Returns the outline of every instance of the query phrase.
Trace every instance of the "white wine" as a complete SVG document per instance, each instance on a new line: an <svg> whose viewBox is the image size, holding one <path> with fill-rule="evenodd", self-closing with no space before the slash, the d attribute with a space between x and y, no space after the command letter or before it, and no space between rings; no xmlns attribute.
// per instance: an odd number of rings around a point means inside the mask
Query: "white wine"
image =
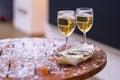
<svg viewBox="0 0 120 80"><path fill-rule="evenodd" d="M76 24L75 19L73 18L58 18L58 27L61 33L67 37L71 35L73 32L75 28Z"/></svg>
<svg viewBox="0 0 120 80"><path fill-rule="evenodd" d="M84 43L87 44L86 38L86 34L91 28L93 24L93 9L91 8L77 8L76 11L76 24L79 30L83 32L84 38Z"/></svg>
<svg viewBox="0 0 120 80"><path fill-rule="evenodd" d="M77 16L77 20L76 18L77 22L77 26L79 30L80 30L84 33L88 32L91 28L93 23L93 17L91 16Z"/></svg>

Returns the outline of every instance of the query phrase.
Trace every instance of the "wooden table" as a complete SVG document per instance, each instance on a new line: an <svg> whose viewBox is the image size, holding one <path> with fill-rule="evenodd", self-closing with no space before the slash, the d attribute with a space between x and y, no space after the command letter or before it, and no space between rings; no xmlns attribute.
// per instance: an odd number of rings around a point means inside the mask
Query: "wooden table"
<svg viewBox="0 0 120 80"><path fill-rule="evenodd" d="M60 73L62 74L51 74L46 77L42 77L42 80L83 80L88 78L96 74L97 73L99 73L105 66L107 61L107 57L105 53L101 48L95 47L95 51L92 57L89 59L83 62L78 64L78 66L63 66L65 67L62 69L66 69L64 71L64 74Z"/></svg>
<svg viewBox="0 0 120 80"><path fill-rule="evenodd" d="M61 47L59 46L65 43L65 41L63 40L58 39L54 39L36 38L23 38L19 39L12 39L4 40L0 41L0 50L1 48L0 55L0 61L1 65L2 65L6 64L5 67L9 69L5 72L4 69L4 67L0 66L0 79L13 80L22 80L20 79L29 80L29 79L36 80L83 80L88 78L94 75L99 72L105 67L107 60L106 54L105 53L101 48L95 47L95 51L92 57L89 59L85 61L78 64L78 66L72 66L64 65L62 69L64 70L64 73L62 73L55 69L59 68L56 65L56 63L55 59L53 58L53 54L54 53L50 52L49 57L49 62L52 64L50 69L51 71L51 73L47 75L44 76L38 75L39 74L35 71L39 70L39 67L37 67L45 62L44 58L43 56L41 60L41 55L45 53L42 53L41 51L44 51L40 49L38 49L42 46L47 46L51 48L51 50L54 45L58 46L56 47ZM28 68L28 72L24 71L24 68ZM23 70L23 71L22 75L18 73L21 71L19 70ZM35 51L39 51L40 50L40 53L38 54L35 53L38 53ZM28 52L30 53L28 55L24 54ZM33 65L25 65L29 63ZM11 73L12 69L15 73ZM34 54L36 54L38 57L35 57ZM12 55L12 58L8 56L11 55ZM26 55L24 55L20 55L21 53ZM58 68L55 68L54 69L55 65ZM37 48L37 50L33 49L36 48ZM19 62L20 64L16 63ZM56 71L57 73L57 74L55 73ZM43 44L46 43L48 44ZM17 68L19 67L20 69ZM4 72L5 74L2 73ZM45 47L44 49L46 49ZM19 51L20 49L20 53ZM12 61L13 59L13 63ZM2 60L4 61L1 61ZM13 65L15 66L12 66ZM32 73L34 74L31 74Z"/></svg>

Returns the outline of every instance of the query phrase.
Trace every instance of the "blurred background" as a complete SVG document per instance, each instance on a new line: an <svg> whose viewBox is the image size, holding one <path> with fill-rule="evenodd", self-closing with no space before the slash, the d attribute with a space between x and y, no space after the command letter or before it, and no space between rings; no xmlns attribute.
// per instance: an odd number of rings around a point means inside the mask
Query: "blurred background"
<svg viewBox="0 0 120 80"><path fill-rule="evenodd" d="M120 34L119 28L120 30L119 19L120 15L119 14L119 1L117 0L0 0L0 39L4 38L23 37L45 37L46 33L46 32L50 31L50 27L55 28L57 27L56 21L57 19L57 11L61 10L65 10L67 9L72 10L76 10L76 8L83 7L92 7L94 10L94 23L92 29L87 33L87 37L103 43L119 49L120 49L120 38L119 34ZM75 33L79 35L83 35L82 34L76 27ZM53 26L50 25L55 25Z"/></svg>

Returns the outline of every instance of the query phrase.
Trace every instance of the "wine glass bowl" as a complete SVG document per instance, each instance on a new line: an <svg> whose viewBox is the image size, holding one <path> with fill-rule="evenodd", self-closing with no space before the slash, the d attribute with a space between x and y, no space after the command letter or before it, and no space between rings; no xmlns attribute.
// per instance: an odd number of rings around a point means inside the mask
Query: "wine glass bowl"
<svg viewBox="0 0 120 80"><path fill-rule="evenodd" d="M91 8L77 8L76 11L76 23L79 30L83 32L84 36L84 43L87 43L86 38L86 34L91 28L93 24L93 9Z"/></svg>
<svg viewBox="0 0 120 80"><path fill-rule="evenodd" d="M74 31L76 25L75 18L75 11L69 10L61 10L63 11L58 11L57 22L59 31L66 37L66 46L67 44L68 36L70 36Z"/></svg>

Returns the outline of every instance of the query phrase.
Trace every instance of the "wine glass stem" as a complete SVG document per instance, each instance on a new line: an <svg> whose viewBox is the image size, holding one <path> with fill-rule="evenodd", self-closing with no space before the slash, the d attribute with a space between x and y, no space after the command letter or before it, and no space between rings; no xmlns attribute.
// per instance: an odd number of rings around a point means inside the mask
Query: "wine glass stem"
<svg viewBox="0 0 120 80"><path fill-rule="evenodd" d="M86 37L86 33L83 33L84 37L84 43L87 44Z"/></svg>
<svg viewBox="0 0 120 80"><path fill-rule="evenodd" d="M67 36L66 39L66 45L67 47L68 38Z"/></svg>

